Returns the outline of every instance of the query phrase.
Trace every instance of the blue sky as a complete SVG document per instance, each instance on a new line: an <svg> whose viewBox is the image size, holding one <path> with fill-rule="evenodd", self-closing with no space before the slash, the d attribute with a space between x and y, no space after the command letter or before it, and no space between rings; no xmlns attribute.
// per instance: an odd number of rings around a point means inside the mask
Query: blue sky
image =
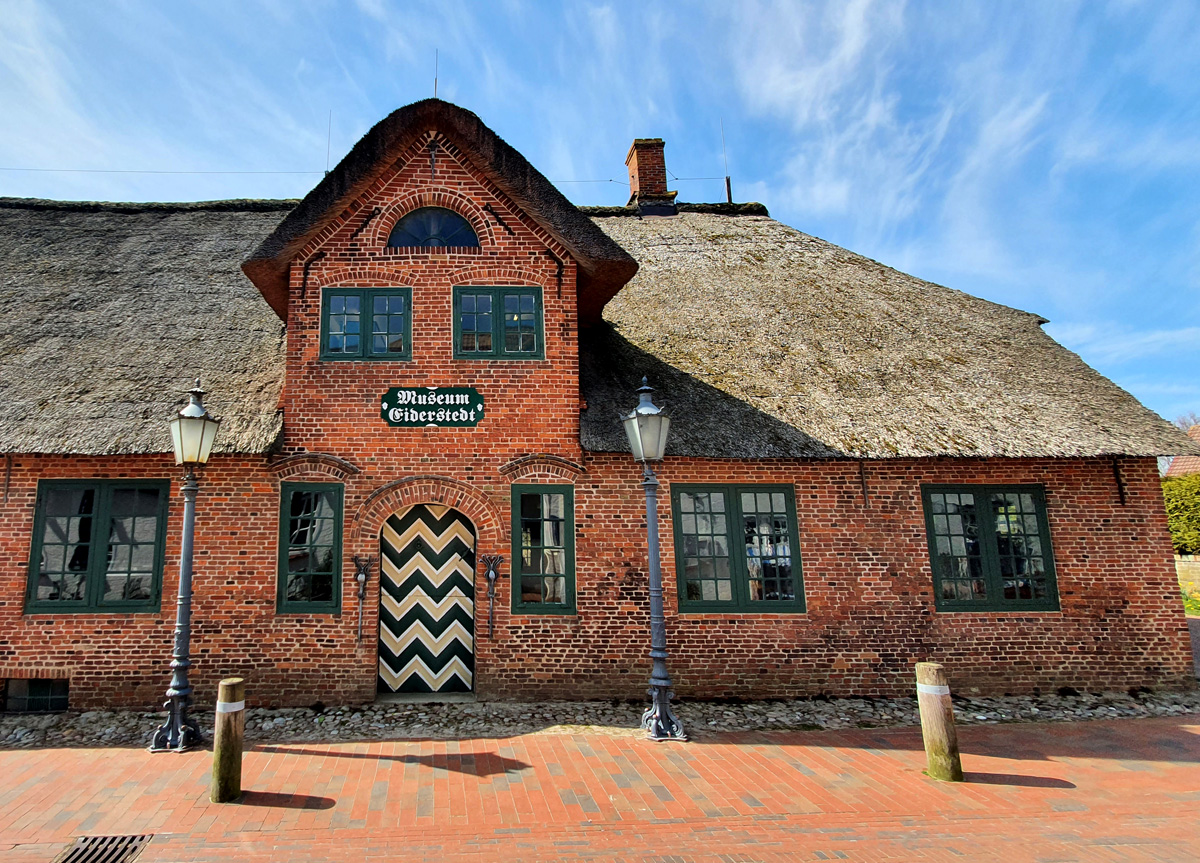
<svg viewBox="0 0 1200 863"><path fill-rule="evenodd" d="M579 204L624 203L628 193L623 160L632 137L664 137L668 169L679 178L723 176L722 123L735 200L762 200L781 221L915 275L1050 318L1048 332L1169 420L1200 406L1200 9L1194 2L903 3L890 1L681 3L391 2L387 0L168 3L0 0L0 168L297 173L100 173L0 170L0 195L95 200L173 200L302 196L321 177L328 150L334 164L370 126L396 107L433 94L434 50L439 52L439 95L474 111ZM679 180L680 200L722 200L721 180Z"/></svg>

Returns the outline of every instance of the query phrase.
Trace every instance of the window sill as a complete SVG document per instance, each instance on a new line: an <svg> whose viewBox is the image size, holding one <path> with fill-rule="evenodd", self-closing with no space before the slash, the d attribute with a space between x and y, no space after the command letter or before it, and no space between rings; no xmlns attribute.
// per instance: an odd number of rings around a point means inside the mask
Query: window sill
<svg viewBox="0 0 1200 863"><path fill-rule="evenodd" d="M161 614L161 605L153 606L121 607L82 607L49 609L42 607L26 607L23 611L23 617L52 617L66 615L93 615L102 616L148 614Z"/></svg>
<svg viewBox="0 0 1200 863"><path fill-rule="evenodd" d="M1006 607L1002 608L935 608L937 614L952 614L959 615L963 614L1010 615L1016 614L1025 615L1033 614L1052 615L1062 615L1061 608L1037 608Z"/></svg>
<svg viewBox="0 0 1200 863"><path fill-rule="evenodd" d="M750 609L739 607L720 608L714 607L696 608L680 607L678 613L682 616L724 616L733 615L788 618L807 614L807 608L767 609Z"/></svg>

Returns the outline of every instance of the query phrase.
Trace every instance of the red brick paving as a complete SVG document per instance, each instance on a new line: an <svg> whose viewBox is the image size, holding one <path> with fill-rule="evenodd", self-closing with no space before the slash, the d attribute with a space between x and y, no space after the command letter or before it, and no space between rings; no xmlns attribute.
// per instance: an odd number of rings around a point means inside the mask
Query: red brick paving
<svg viewBox="0 0 1200 863"><path fill-rule="evenodd" d="M816 861L1002 861L1006 863L1115 863L1200 860L1200 716L1067 724L985 726L960 729L968 782L954 785L926 779L918 729L719 735L684 744L654 744L629 736L534 734L508 739L259 745L245 754L243 802L218 806L207 801L209 752L155 755L128 749L0 751L0 861L50 861L79 834L155 833L140 861L307 861L390 859L438 861L543 860L649 863Z"/></svg>

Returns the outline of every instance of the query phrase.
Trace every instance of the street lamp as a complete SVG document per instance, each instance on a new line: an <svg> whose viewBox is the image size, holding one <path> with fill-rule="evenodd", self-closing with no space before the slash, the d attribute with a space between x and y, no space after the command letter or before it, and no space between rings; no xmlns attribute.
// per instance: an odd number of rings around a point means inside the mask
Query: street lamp
<svg viewBox="0 0 1200 863"><path fill-rule="evenodd" d="M671 710L670 701L672 685L666 665L667 656L657 508L657 491L659 484L650 463L662 460L670 424L670 417L650 400L653 390L644 376L639 390L639 404L622 420L634 458L642 464L645 495L649 557L649 594L650 598L652 671L650 680L652 704L643 714L641 724L650 739L658 741L687 739L681 723Z"/></svg>
<svg viewBox="0 0 1200 863"><path fill-rule="evenodd" d="M198 490L195 467L208 461L220 422L209 414L203 404L204 391L196 378L195 387L189 391L190 401L170 423L176 465L185 465L186 474L182 492L184 500L184 516L180 560L180 572L173 654L171 683L167 693L167 720L153 734L150 748L151 752L166 751L184 751L202 740L197 723L187 715L192 690L188 680L188 669L190 665L190 631L195 503Z"/></svg>

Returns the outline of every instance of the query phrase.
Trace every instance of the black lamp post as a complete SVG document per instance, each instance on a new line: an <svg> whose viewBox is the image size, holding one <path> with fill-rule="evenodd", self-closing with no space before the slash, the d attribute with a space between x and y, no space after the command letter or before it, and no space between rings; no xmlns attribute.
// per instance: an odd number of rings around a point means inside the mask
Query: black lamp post
<svg viewBox="0 0 1200 863"><path fill-rule="evenodd" d="M670 424L670 417L651 401L652 390L644 376L639 390L639 404L622 420L634 458L643 465L643 487L645 491L649 556L649 593L650 599L652 672L650 682L651 707L644 712L641 723L649 738L658 741L687 739L681 723L671 710L670 701L672 685L666 665L667 656L657 508L657 491L659 484L650 463L662 460Z"/></svg>
<svg viewBox="0 0 1200 863"><path fill-rule="evenodd" d="M168 751L184 751L202 740L196 721L187 715L192 690L188 680L188 669L190 665L190 628L192 585L192 567L195 515L195 502L198 491L195 467L208 461L220 422L209 414L203 404L204 391L198 378L190 394L189 402L170 423L176 464L185 466L186 472L182 493L184 500L184 518L180 560L180 572L173 654L171 683L167 693L167 720L153 734L150 748L151 752Z"/></svg>

